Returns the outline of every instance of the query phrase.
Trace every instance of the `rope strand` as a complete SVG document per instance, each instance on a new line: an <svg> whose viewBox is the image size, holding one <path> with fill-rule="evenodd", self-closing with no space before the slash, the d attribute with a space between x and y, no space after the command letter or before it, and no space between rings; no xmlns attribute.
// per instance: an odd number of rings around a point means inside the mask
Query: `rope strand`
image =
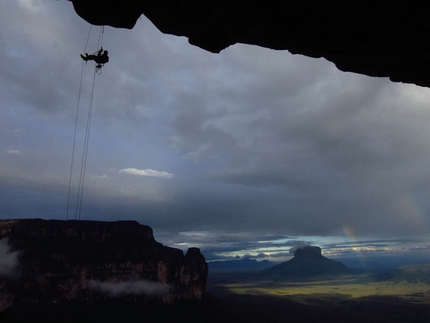
<svg viewBox="0 0 430 323"><path fill-rule="evenodd" d="M104 32L104 27L101 27L99 33L98 44L98 48L99 50L102 46L102 42L103 38L102 36Z"/></svg>
<svg viewBox="0 0 430 323"><path fill-rule="evenodd" d="M89 106L87 122L86 133L85 139L83 156L81 168L81 172L82 184L80 188L80 198L79 205L78 220L80 220L81 216L82 202L83 198L83 194L85 179L87 161L89 141L91 124L93 106L96 76L97 68L94 68L93 78L93 82L90 101Z"/></svg>
<svg viewBox="0 0 430 323"><path fill-rule="evenodd" d="M75 215L75 219L80 220L81 216L82 205L83 197L83 193L85 180L86 168L88 152L89 139L91 123L92 111L94 94L96 74L97 72L97 67L95 67L93 77L92 88L90 97L90 101L88 111L87 121L83 152L81 164L80 176L78 188L78 194L76 204ZM104 27L101 27L99 32L98 43L97 49L102 47Z"/></svg>
<svg viewBox="0 0 430 323"><path fill-rule="evenodd" d="M101 44L101 46L103 46L104 32L104 26L103 24L102 29Z"/></svg>
<svg viewBox="0 0 430 323"><path fill-rule="evenodd" d="M77 196L74 220L80 220L81 216L82 205L87 161L92 114L94 98L96 74L97 72L97 67L94 68L93 78L88 111L86 128L83 151L81 162L80 174L79 179ZM85 65L83 60L82 65L79 89L77 108L75 122L75 126L73 140L71 166L70 168L69 185L66 212L66 221L69 217L69 210L71 191L71 187L75 152L76 148L76 140L78 120L80 105L82 88L84 65ZM98 44L98 48L101 48L103 44L104 26L102 26L99 31ZM84 51L86 54L92 27L92 25L90 25Z"/></svg>
<svg viewBox="0 0 430 323"><path fill-rule="evenodd" d="M78 95L78 99L76 111L75 123L73 140L72 151L69 181L68 193L66 211L66 222L68 219L70 202L71 188L73 169L75 151L76 143L76 136L77 132L78 118L80 106L81 93L82 87L83 76L84 66L84 61L82 61L82 65L80 79L79 90ZM91 32L92 26L93 25L90 25L87 38L85 44L84 53L86 52Z"/></svg>

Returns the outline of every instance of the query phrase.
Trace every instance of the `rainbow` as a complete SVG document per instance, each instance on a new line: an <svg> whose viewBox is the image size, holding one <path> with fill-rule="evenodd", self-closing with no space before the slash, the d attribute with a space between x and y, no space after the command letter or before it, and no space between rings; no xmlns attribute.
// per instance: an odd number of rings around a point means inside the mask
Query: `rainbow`
<svg viewBox="0 0 430 323"><path fill-rule="evenodd" d="M353 228L345 226L342 230L347 240L347 242L353 243L358 242L360 242L355 233ZM361 254L360 252L356 252L356 256L357 256L362 268L367 268L366 257Z"/></svg>

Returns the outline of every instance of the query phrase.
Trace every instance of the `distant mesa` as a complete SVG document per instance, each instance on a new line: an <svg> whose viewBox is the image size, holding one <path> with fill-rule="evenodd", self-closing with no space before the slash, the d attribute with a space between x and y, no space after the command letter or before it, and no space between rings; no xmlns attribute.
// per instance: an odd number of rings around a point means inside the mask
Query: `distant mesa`
<svg viewBox="0 0 430 323"><path fill-rule="evenodd" d="M304 246L306 247L299 248L294 252L294 256L297 258L307 258L322 257L321 248L316 246Z"/></svg>
<svg viewBox="0 0 430 323"><path fill-rule="evenodd" d="M352 274L352 270L342 263L338 261L332 260L322 256L321 248L316 246L307 246L297 249L294 253L294 257L290 260L263 271L262 274L268 278L272 278L276 280L296 280L301 279L326 278L335 277L342 275Z"/></svg>

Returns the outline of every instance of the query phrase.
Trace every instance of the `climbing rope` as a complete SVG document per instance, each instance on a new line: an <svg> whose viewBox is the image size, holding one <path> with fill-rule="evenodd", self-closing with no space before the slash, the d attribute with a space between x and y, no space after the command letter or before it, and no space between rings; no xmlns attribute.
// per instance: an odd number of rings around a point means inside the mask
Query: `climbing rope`
<svg viewBox="0 0 430 323"><path fill-rule="evenodd" d="M100 46L102 47L104 35L104 26L102 26L101 33L101 42Z"/></svg>
<svg viewBox="0 0 430 323"><path fill-rule="evenodd" d="M75 123L73 139L72 152L71 161L70 172L69 181L68 194L66 212L66 220L68 220L69 211L70 199L71 192L72 176L73 172L74 158L76 143L76 139L78 120L80 105L81 94L83 77L84 67L84 61L82 61L82 65L80 79L78 95L78 99L76 111ZM93 25L90 25L85 45L84 52L86 52L91 32L92 26Z"/></svg>
<svg viewBox="0 0 430 323"><path fill-rule="evenodd" d="M96 75L98 69L97 66L94 69L92 87L88 112L86 128L84 143L83 154L81 162L81 167L79 183L78 188L78 195L76 204L75 215L75 219L80 220L82 207L83 194L85 179L87 161L89 141L93 105ZM103 38L102 36L104 32L104 26L100 29L97 48L101 48L103 44L102 42Z"/></svg>
<svg viewBox="0 0 430 323"><path fill-rule="evenodd" d="M92 87L88 112L87 119L86 129L84 143L83 153L81 163L81 169L79 182L78 189L78 194L75 212L75 219L80 220L81 214L83 194L85 178L87 161L89 140L91 124L94 96L95 82L96 78L97 68L95 67L94 69Z"/></svg>
<svg viewBox="0 0 430 323"><path fill-rule="evenodd" d="M102 26L101 31L100 29L98 44L98 48L102 48L103 46L104 30L104 26ZM101 67L97 67L99 65L96 65L96 69L97 72L100 76L102 73L102 68L101 68L103 65Z"/></svg>
<svg viewBox="0 0 430 323"><path fill-rule="evenodd" d="M77 196L74 220L80 220L81 214L86 168L88 152L88 148L91 124L91 120L93 107L95 86L96 73L98 73L98 69L96 66L94 70L88 111L85 135L83 152L82 156ZM69 220L69 210L71 189L75 150L76 150L76 139L78 120L80 106L83 76L85 62L83 60L82 65L79 89L78 100L76 112L75 125L74 131L72 152L70 172L68 194L66 212L66 220ZM103 42L104 26L100 29L98 41L98 47L102 47ZM86 52L91 32L92 25L90 26L86 42L84 52Z"/></svg>

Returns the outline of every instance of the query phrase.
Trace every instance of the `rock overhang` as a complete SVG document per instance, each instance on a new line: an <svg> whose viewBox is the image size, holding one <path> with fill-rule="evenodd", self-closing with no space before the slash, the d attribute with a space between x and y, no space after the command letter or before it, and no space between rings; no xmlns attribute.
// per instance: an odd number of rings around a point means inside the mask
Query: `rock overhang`
<svg viewBox="0 0 430 323"><path fill-rule="evenodd" d="M218 53L229 46L238 43L256 45L277 50L287 50L294 54L300 54L316 58L322 57L332 62L341 70L377 77L389 77L392 81L410 83L426 87L430 87L430 46L427 40L430 30L425 3L415 3L395 2L383 0L372 3L355 0L349 1L324 0L247 2L246 5L239 0L218 1L128 0L106 2L101 0L69 0L73 3L76 13L90 23L97 25L107 25L119 28L133 28L137 20L142 14L152 21L157 28L164 33L187 37L190 43L214 53Z"/></svg>

